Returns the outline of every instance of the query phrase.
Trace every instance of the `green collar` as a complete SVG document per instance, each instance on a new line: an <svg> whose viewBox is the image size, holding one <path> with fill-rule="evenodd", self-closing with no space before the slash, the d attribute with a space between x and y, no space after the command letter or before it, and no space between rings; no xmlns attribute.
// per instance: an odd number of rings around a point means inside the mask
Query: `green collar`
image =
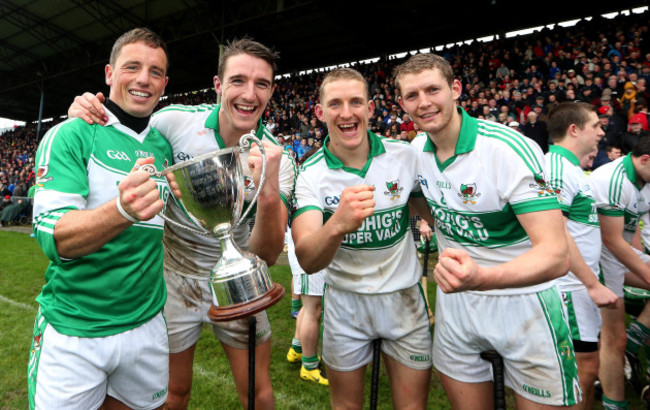
<svg viewBox="0 0 650 410"><path fill-rule="evenodd" d="M563 147L556 145L549 145L549 152L556 153L559 155L563 156L565 158L573 164L577 166L579 166L580 162L580 160L569 150Z"/></svg>
<svg viewBox="0 0 650 410"><path fill-rule="evenodd" d="M457 107L457 111L461 116L461 127L458 139L455 148L454 155L441 164L435 156L437 162L440 169L442 170L452 163L458 155L470 152L474 149L478 132L478 120L468 115L461 107ZM431 138L428 135L423 151L436 153L436 148Z"/></svg>
<svg viewBox="0 0 650 410"><path fill-rule="evenodd" d="M638 181L637 174L635 170L633 162L632 163L631 153L627 153L629 154L623 158L622 162L628 178L639 190L642 189L643 185L640 185Z"/></svg>
<svg viewBox="0 0 650 410"><path fill-rule="evenodd" d="M218 144L222 148L227 148L219 132L219 115L221 104L218 104L211 114L209 115L204 124L205 128L209 128L214 130L215 138ZM261 139L263 134L264 127L260 117L258 128L256 132L256 136Z"/></svg>
<svg viewBox="0 0 650 410"><path fill-rule="evenodd" d="M368 160L361 170L355 168L347 167L328 149L328 144L330 139L329 134L325 139L322 147L327 166L331 169L338 169L340 168L344 170L358 175L364 178L371 163L372 158L386 152L386 151L379 137L375 134L369 131L368 130L369 151L368 156Z"/></svg>

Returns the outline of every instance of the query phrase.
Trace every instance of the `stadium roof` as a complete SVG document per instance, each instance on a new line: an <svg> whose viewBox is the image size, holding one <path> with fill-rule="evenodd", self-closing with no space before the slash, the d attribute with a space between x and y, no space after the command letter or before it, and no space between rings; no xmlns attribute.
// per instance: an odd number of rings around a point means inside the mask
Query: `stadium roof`
<svg viewBox="0 0 650 410"><path fill-rule="evenodd" d="M219 44L232 38L248 35L280 51L280 74L377 57L525 28L647 5L647 0L620 0L616 2L592 2L587 6L582 2L567 1L560 4L505 0L478 0L459 3L449 1L419 0L386 2L342 0L67 0L1 0L0 5L0 116L25 121L37 120L42 88L44 92L43 119L64 114L73 97L84 91L107 91L102 74L113 42L123 32L138 26L147 26L165 38L170 52L170 80L166 94L208 88L216 71Z"/></svg>

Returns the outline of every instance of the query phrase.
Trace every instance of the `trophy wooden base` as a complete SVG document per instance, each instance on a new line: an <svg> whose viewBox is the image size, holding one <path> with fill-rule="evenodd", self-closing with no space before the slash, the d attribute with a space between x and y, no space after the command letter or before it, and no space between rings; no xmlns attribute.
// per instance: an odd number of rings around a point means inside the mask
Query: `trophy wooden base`
<svg viewBox="0 0 650 410"><path fill-rule="evenodd" d="M247 303L242 303L234 305L223 307L212 305L209 310L208 315L211 321L220 322L229 321L253 315L277 303L285 294L285 289L277 283L274 283L272 288L266 293L257 299Z"/></svg>

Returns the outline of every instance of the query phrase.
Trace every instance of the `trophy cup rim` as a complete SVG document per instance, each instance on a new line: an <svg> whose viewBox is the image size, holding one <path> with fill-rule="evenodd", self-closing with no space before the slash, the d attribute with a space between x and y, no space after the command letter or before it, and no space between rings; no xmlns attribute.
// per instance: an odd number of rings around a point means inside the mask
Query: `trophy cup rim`
<svg viewBox="0 0 650 410"><path fill-rule="evenodd" d="M221 155L230 153L239 152L239 147L231 147L227 148L216 150L203 154L197 156L179 163L173 165L168 167L161 171L162 176L168 174L166 173L174 172L178 170L213 157L217 155Z"/></svg>

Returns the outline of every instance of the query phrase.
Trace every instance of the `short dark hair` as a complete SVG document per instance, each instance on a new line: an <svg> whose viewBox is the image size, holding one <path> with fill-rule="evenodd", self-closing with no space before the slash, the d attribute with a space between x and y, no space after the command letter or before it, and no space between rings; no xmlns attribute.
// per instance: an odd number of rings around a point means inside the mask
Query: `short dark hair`
<svg viewBox="0 0 650 410"><path fill-rule="evenodd" d="M550 138L555 142L559 142L563 140L568 129L574 123L578 128L583 129L589 120L589 113L593 112L597 114L596 107L590 104L582 102L564 102L559 104L549 113L547 121L547 128Z"/></svg>
<svg viewBox="0 0 650 410"><path fill-rule="evenodd" d="M643 155L650 155L650 137L646 136L639 138L638 142L637 142L630 154L634 157L640 157Z"/></svg>
<svg viewBox="0 0 650 410"><path fill-rule="evenodd" d="M270 65L272 69L272 77L271 81L274 82L275 74L277 70L277 60L279 56L277 52L254 40L248 37L246 37L239 39L235 39L229 42L226 46L223 53L221 62L219 64L217 75L223 82L226 65L229 58L242 54L247 54L262 59Z"/></svg>
<svg viewBox="0 0 650 410"><path fill-rule="evenodd" d="M156 48L161 48L165 53L167 64L166 68L169 69L169 64L168 51L165 43L162 38L152 31L146 28L135 28L121 35L115 42L110 55L109 63L112 67L115 65L118 57L122 49L125 45L142 42L151 47Z"/></svg>
<svg viewBox="0 0 650 410"><path fill-rule="evenodd" d="M446 59L436 54L418 54L411 57L405 62L394 68L393 73L398 94L401 95L400 83L400 79L407 74L418 74L422 71L435 68L439 69L450 86L453 84L455 78L452 67Z"/></svg>

